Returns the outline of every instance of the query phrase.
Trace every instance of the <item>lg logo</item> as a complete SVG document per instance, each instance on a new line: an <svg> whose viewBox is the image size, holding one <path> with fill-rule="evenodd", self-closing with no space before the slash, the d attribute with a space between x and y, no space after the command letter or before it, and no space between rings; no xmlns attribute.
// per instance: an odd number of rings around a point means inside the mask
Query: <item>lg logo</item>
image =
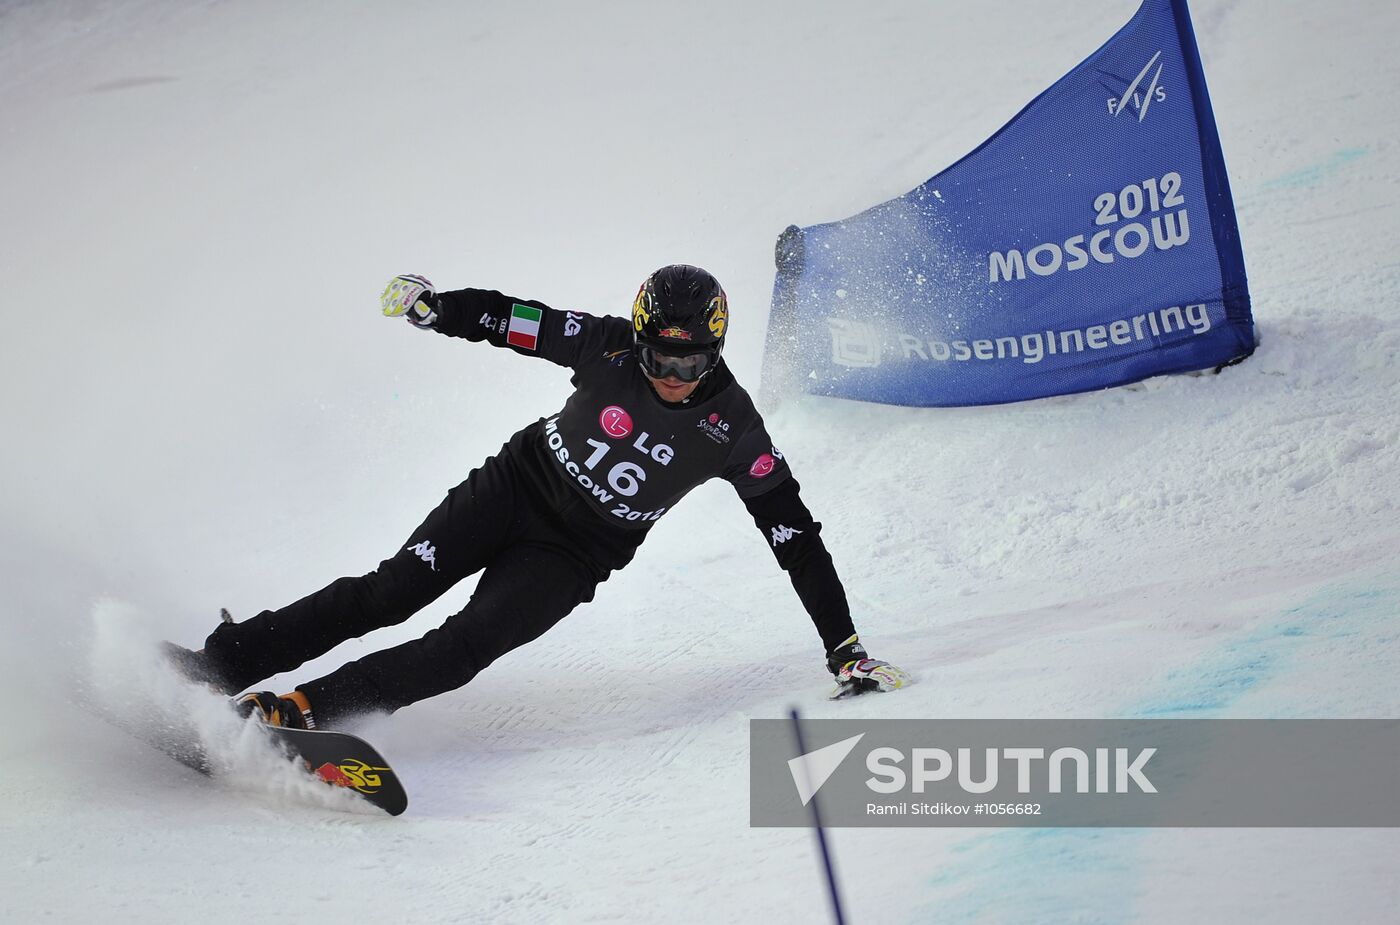
<svg viewBox="0 0 1400 925"><path fill-rule="evenodd" d="M604 408L600 415L599 422L601 429L609 436L615 438L624 438L632 432L633 422L628 412L619 406L613 405Z"/></svg>

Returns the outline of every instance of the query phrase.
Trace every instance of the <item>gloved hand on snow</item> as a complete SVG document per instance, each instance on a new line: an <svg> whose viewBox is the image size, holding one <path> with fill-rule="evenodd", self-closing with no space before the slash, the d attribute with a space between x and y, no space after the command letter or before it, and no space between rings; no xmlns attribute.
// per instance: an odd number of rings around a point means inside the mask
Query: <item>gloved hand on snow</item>
<svg viewBox="0 0 1400 925"><path fill-rule="evenodd" d="M839 646L827 654L827 667L836 678L837 684L830 695L830 699L840 699L868 692L889 692L912 684L912 677L905 671L884 661L871 659L856 635L852 635Z"/></svg>
<svg viewBox="0 0 1400 925"><path fill-rule="evenodd" d="M431 328L437 319L437 298L431 282L424 277L411 274L401 274L391 279L381 296L381 307L384 315L390 317L404 316L412 324L420 328Z"/></svg>

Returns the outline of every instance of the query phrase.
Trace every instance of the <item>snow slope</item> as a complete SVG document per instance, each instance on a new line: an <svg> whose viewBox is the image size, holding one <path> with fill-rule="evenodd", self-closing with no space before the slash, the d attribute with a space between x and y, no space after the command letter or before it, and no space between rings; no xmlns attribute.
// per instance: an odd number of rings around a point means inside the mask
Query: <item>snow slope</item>
<svg viewBox="0 0 1400 925"><path fill-rule="evenodd" d="M1238 369L994 409L900 409L801 398L768 414L848 585L859 627L876 654L915 670L921 683L896 695L828 705L816 636L731 490L711 484L658 524L632 566L542 640L503 659L466 688L365 727L407 780L413 804L401 819L337 813L285 794L220 790L73 706L95 684L144 711L166 691L134 655L149 638L198 642L224 605L243 617L372 566L515 427L562 404L568 376L501 351L424 335L377 316L377 292L393 272L423 271L444 287L484 284L567 308L620 313L647 272L669 261L699 262L724 280L734 308L728 357L741 380L756 384L778 230L833 219L905 191L972 148L1129 18L1132 0L1075 3L340 4L0 1L0 275L5 280L0 473L0 694L4 695L0 917L7 921L212 922L394 918L404 921L822 920L826 909L810 832L748 828L746 722L800 704L810 716L1397 716L1400 606L1400 297L1396 5L1196 1L1193 11L1237 204L1262 348ZM867 830L831 835L854 920L968 922L1391 921L1400 902L1400 835L1388 830ZM425 631L466 602L465 585L401 627L348 643L276 687Z"/></svg>

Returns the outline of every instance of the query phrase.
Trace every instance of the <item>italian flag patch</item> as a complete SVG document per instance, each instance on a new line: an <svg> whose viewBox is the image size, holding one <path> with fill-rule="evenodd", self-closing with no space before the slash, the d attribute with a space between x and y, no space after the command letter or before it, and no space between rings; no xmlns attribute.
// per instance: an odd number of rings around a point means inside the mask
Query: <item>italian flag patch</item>
<svg viewBox="0 0 1400 925"><path fill-rule="evenodd" d="M532 351L536 349L542 312L540 309L520 304L513 304L507 336L507 344Z"/></svg>

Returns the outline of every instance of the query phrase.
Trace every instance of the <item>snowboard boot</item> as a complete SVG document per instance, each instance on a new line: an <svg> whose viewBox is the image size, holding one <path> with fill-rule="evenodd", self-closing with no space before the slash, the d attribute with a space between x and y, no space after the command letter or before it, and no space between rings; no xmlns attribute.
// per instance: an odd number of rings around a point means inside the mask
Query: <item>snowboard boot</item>
<svg viewBox="0 0 1400 925"><path fill-rule="evenodd" d="M170 642L162 642L160 648L161 654L165 660L179 675L192 682L205 685L218 693L230 696L239 692L242 687L229 679L219 664L202 650L191 650Z"/></svg>
<svg viewBox="0 0 1400 925"><path fill-rule="evenodd" d="M235 706L242 716L255 716L266 725L307 730L316 728L309 701L299 690L280 697L271 691L247 693L235 700Z"/></svg>
<svg viewBox="0 0 1400 925"><path fill-rule="evenodd" d="M170 642L162 642L160 647L161 655L183 677L192 682L206 685L217 693L231 696L244 688L231 678L223 665L203 649L191 650ZM232 624L233 619L227 608L220 608L221 623Z"/></svg>

